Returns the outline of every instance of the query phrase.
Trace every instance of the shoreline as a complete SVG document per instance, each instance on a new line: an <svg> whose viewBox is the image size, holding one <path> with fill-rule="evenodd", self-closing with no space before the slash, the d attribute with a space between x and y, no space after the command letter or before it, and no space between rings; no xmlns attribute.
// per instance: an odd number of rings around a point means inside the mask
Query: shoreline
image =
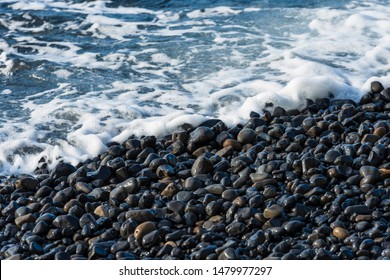
<svg viewBox="0 0 390 280"><path fill-rule="evenodd" d="M62 162L49 171L43 161L34 176L11 176L0 181L1 224L0 237L0 259L241 259L390 259L390 103L390 88L385 88L378 82L371 82L371 92L364 95L358 103L344 99L327 99L307 100L304 110L286 110L281 107L274 107L273 112L251 113L246 124L228 128L221 120L211 119L196 127L184 125L176 132L161 139L151 136L129 139L123 143L111 142L106 153L75 166Z"/></svg>

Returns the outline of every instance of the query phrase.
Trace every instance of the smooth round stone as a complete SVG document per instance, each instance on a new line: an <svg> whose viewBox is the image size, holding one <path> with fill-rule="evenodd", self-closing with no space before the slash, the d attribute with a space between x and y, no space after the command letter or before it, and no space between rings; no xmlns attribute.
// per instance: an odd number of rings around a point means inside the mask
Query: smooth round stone
<svg viewBox="0 0 390 280"><path fill-rule="evenodd" d="M369 229L370 225L370 223L366 221L361 221L357 223L355 227L356 231L361 232L365 231L365 230Z"/></svg>
<svg viewBox="0 0 390 280"><path fill-rule="evenodd" d="M235 189L226 189L228 190L223 191L222 196L223 199L230 201L232 201L239 196L239 195Z"/></svg>
<svg viewBox="0 0 390 280"><path fill-rule="evenodd" d="M318 248L322 248L326 246L326 242L322 239L318 239L314 241L312 245L313 245L313 248L318 249Z"/></svg>
<svg viewBox="0 0 390 280"><path fill-rule="evenodd" d="M237 141L239 141L242 145L249 144L253 143L256 139L256 135L257 136L254 130L249 128L244 128L238 133L237 137Z"/></svg>
<svg viewBox="0 0 390 280"><path fill-rule="evenodd" d="M155 171L158 167L162 165L167 164L167 162L165 159L161 158L156 154L152 153L153 154L150 154L144 162L143 164L146 166L149 166L149 168Z"/></svg>
<svg viewBox="0 0 390 280"><path fill-rule="evenodd" d="M387 134L387 132L386 128L382 127L379 127L375 129L373 133L375 135L379 137L382 137Z"/></svg>
<svg viewBox="0 0 390 280"><path fill-rule="evenodd" d="M145 235L155 230L156 230L156 225L154 222L146 221L137 226L134 231L134 237L141 240Z"/></svg>
<svg viewBox="0 0 390 280"><path fill-rule="evenodd" d="M170 211L174 212L181 213L183 212L185 207L185 203L182 201L172 200L167 203L167 207Z"/></svg>
<svg viewBox="0 0 390 280"><path fill-rule="evenodd" d="M118 187L118 186L111 190L110 194L110 198L122 202L120 201L124 201L128 195L128 193L125 187L121 186Z"/></svg>
<svg viewBox="0 0 390 280"><path fill-rule="evenodd" d="M380 93L380 96L382 99L383 100L386 102L390 102L390 88L385 88L387 89L383 89Z"/></svg>
<svg viewBox="0 0 390 280"><path fill-rule="evenodd" d="M28 177L24 177L19 179L15 182L15 185L16 189L22 189L27 191L31 191L35 190L39 182L36 178Z"/></svg>
<svg viewBox="0 0 390 280"><path fill-rule="evenodd" d="M378 140L378 136L377 136L373 134L368 134L364 135L364 136L361 141L361 143L370 143L375 144Z"/></svg>
<svg viewBox="0 0 390 280"><path fill-rule="evenodd" d="M94 244L96 245L93 245L89 253L89 259L93 260L105 258L107 257L109 253L108 248L106 248L98 244Z"/></svg>
<svg viewBox="0 0 390 280"><path fill-rule="evenodd" d="M190 177L186 179L184 184L184 188L189 191L194 191L202 187L202 181L200 179L192 177Z"/></svg>
<svg viewBox="0 0 390 280"><path fill-rule="evenodd" d="M176 195L176 200L183 202L187 202L193 198L194 197L194 193L190 191L179 191Z"/></svg>
<svg viewBox="0 0 390 280"><path fill-rule="evenodd" d="M175 174L175 170L174 169L171 165L165 164L158 166L157 171L156 169L156 174L159 178L170 177L174 175Z"/></svg>
<svg viewBox="0 0 390 280"><path fill-rule="evenodd" d="M191 169L191 172L192 176L198 175L201 174L209 174L213 172L213 163L207 158L203 156L202 156L198 158L197 158L194 163Z"/></svg>
<svg viewBox="0 0 390 280"><path fill-rule="evenodd" d="M302 123L303 128L307 131L308 130L316 124L316 122L314 118L310 117L306 118L305 118Z"/></svg>
<svg viewBox="0 0 390 280"><path fill-rule="evenodd" d="M76 171L76 169L73 165L66 163L61 162L57 164L55 168L51 171L50 176L53 180L59 179L59 178L70 175L71 174Z"/></svg>
<svg viewBox="0 0 390 280"><path fill-rule="evenodd" d="M344 228L340 227L335 227L332 232L332 234L336 237L340 239L344 239L348 237L349 236L349 232Z"/></svg>
<svg viewBox="0 0 390 280"><path fill-rule="evenodd" d="M221 252L218 256L218 260L237 260L238 258L238 256L236 252L233 248L227 248Z"/></svg>
<svg viewBox="0 0 390 280"><path fill-rule="evenodd" d="M78 182L75 184L75 188L76 190L86 194L88 194L93 191L93 187L89 184L85 182Z"/></svg>
<svg viewBox="0 0 390 280"><path fill-rule="evenodd" d="M305 224L302 222L301 221L297 221L293 220L286 223L283 227L286 231L288 234L293 235L301 231Z"/></svg>
<svg viewBox="0 0 390 280"><path fill-rule="evenodd" d="M348 103L343 105L342 106L341 110L338 115L338 120L341 122L348 118L352 117L356 113L356 109L354 105Z"/></svg>
<svg viewBox="0 0 390 280"><path fill-rule="evenodd" d="M136 255L130 252L120 251L115 254L115 258L118 260L136 260L138 259Z"/></svg>
<svg viewBox="0 0 390 280"><path fill-rule="evenodd" d="M21 216L29 214L33 212L29 207L23 206L18 208L17 208L14 214L16 218Z"/></svg>
<svg viewBox="0 0 390 280"><path fill-rule="evenodd" d="M61 252L57 252L55 255L54 259L57 260L69 260L71 259L69 253L62 251Z"/></svg>
<svg viewBox="0 0 390 280"><path fill-rule="evenodd" d="M41 235L45 234L50 230L50 226L47 223L43 221L38 221L40 222L36 223L35 227L34 227L32 232L35 234Z"/></svg>
<svg viewBox="0 0 390 280"><path fill-rule="evenodd" d="M308 135L313 138L320 136L322 131L321 128L316 125L312 127L307 131L307 135Z"/></svg>
<svg viewBox="0 0 390 280"><path fill-rule="evenodd" d="M313 187L324 187L328 184L328 180L327 179L324 175L318 174L316 174L310 177L310 185Z"/></svg>
<svg viewBox="0 0 390 280"><path fill-rule="evenodd" d="M360 175L364 177L370 175L374 177L375 178L379 178L380 176L380 172L378 168L371 166L362 166L359 170Z"/></svg>
<svg viewBox="0 0 390 280"><path fill-rule="evenodd" d="M276 204L274 204L264 209L263 214L266 219L271 219L280 216L283 212L283 208L280 206Z"/></svg>
<svg viewBox="0 0 390 280"><path fill-rule="evenodd" d="M272 178L273 177L269 174L265 172L260 172L258 173L252 173L250 174L250 178L252 181L254 183L268 179Z"/></svg>
<svg viewBox="0 0 390 280"><path fill-rule="evenodd" d="M190 137L189 141L195 144L201 143L205 143L211 141L214 137L215 136L213 131L211 128L204 126L198 126L194 131L190 133Z"/></svg>
<svg viewBox="0 0 390 280"><path fill-rule="evenodd" d="M372 82L371 83L371 92L374 93L379 93L384 90L384 88L382 84L378 81L374 81Z"/></svg>
<svg viewBox="0 0 390 280"><path fill-rule="evenodd" d="M160 232L159 230L153 230L142 237L142 245L145 247L151 247L156 244L160 242L161 241Z"/></svg>
<svg viewBox="0 0 390 280"><path fill-rule="evenodd" d="M109 210L107 205L100 205L96 207L94 211L94 214L98 215L100 217L108 217L109 214L108 211Z"/></svg>
<svg viewBox="0 0 390 280"><path fill-rule="evenodd" d="M165 187L163 191L161 193L162 196L170 197L174 196L177 192L178 190L177 186L173 183L171 183L166 187Z"/></svg>
<svg viewBox="0 0 390 280"><path fill-rule="evenodd" d="M53 225L58 228L62 229L69 228L73 230L75 230L79 229L79 219L76 217L72 215L61 215L57 217L56 218L53 222Z"/></svg>
<svg viewBox="0 0 390 280"><path fill-rule="evenodd" d="M31 223L35 222L36 218L32 213L31 213L24 215L20 216L15 219L15 223L18 227L22 227L23 225L27 223Z"/></svg>
<svg viewBox="0 0 390 280"><path fill-rule="evenodd" d="M204 188L210 193L216 195L220 195L225 191L225 187L220 184L212 184L214 185L210 185Z"/></svg>
<svg viewBox="0 0 390 280"><path fill-rule="evenodd" d="M223 143L223 147L225 148L230 147L234 148L232 149L236 151L241 151L242 147L242 145L239 141L232 139L226 139Z"/></svg>
<svg viewBox="0 0 390 280"><path fill-rule="evenodd" d="M375 243L373 239L368 238L366 239L365 239L361 242L359 246L359 250L370 250L372 246L374 246Z"/></svg>
<svg viewBox="0 0 390 280"><path fill-rule="evenodd" d="M281 138L284 133L284 130L279 127L274 127L276 128L273 128L268 131L268 135L275 139L277 139Z"/></svg>
<svg viewBox="0 0 390 280"><path fill-rule="evenodd" d="M280 242L274 247L272 251L275 253L284 253L284 254L289 252L291 248L291 244L288 242L286 241L282 241Z"/></svg>
<svg viewBox="0 0 390 280"><path fill-rule="evenodd" d="M371 212L370 208L368 206L364 205L350 205L352 206L348 206L344 211L344 213L348 215L357 214L357 215L361 214L365 215L366 214L370 214Z"/></svg>
<svg viewBox="0 0 390 280"><path fill-rule="evenodd" d="M226 226L226 232L231 236L236 236L241 234L245 231L246 227L246 225L244 223L240 222L233 222Z"/></svg>

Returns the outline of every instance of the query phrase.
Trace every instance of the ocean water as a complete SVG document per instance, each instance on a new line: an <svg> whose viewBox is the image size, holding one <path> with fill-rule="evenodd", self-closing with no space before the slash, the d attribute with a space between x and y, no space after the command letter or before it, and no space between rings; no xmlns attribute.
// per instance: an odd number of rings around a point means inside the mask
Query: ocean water
<svg viewBox="0 0 390 280"><path fill-rule="evenodd" d="M267 102L291 108L304 106L306 98L326 97L331 93L340 98L357 99L368 90L371 80L377 80L390 87L390 0L377 1L313 0L281 1L261 0L257 1L219 0L213 1L167 0L163 1L89 0L24 0L18 1L0 0L0 175L32 173L40 159L44 158L52 168L60 160L75 164L103 152L108 141L123 141L132 135L166 135L183 123L198 124L208 118L220 118L230 126L245 121L251 111L261 112Z"/></svg>

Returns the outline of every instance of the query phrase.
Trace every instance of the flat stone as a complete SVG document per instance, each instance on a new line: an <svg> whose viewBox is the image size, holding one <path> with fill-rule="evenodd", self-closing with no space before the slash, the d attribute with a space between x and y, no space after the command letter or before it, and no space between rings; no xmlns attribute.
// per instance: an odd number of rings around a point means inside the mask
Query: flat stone
<svg viewBox="0 0 390 280"><path fill-rule="evenodd" d="M62 229L69 228L73 230L75 230L79 229L79 219L76 217L72 215L61 215L57 217L56 218L53 222L53 225L58 228Z"/></svg>
<svg viewBox="0 0 390 280"><path fill-rule="evenodd" d="M35 222L36 218L32 213L27 214L22 216L20 216L15 219L15 223L19 228L22 227L23 224L27 223L31 223Z"/></svg>
<svg viewBox="0 0 390 280"><path fill-rule="evenodd" d="M30 177L25 177L18 179L15 183L16 190L17 189L22 189L27 191L31 191L36 190L36 188L39 182L37 179Z"/></svg>
<svg viewBox="0 0 390 280"><path fill-rule="evenodd" d="M141 239L147 234L155 230L156 228L156 224L153 222L147 221L142 223L136 227L134 233L134 237L137 239Z"/></svg>
<svg viewBox="0 0 390 280"><path fill-rule="evenodd" d="M109 215L109 209L108 205L100 205L96 207L94 211L94 214L98 215L100 217L108 217Z"/></svg>
<svg viewBox="0 0 390 280"><path fill-rule="evenodd" d="M357 214L369 214L371 213L371 209L368 206L364 205L351 205L353 206L348 206L344 211L344 213L348 215Z"/></svg>
<svg viewBox="0 0 390 280"><path fill-rule="evenodd" d="M221 195L224 192L225 188L225 187L220 184L212 184L214 185L210 185L204 188L209 192L209 193L217 195Z"/></svg>
<svg viewBox="0 0 390 280"><path fill-rule="evenodd" d="M335 227L332 232L332 234L336 237L340 239L344 239L348 237L349 236L349 232L344 228L340 227Z"/></svg>
<svg viewBox="0 0 390 280"><path fill-rule="evenodd" d="M280 206L276 204L274 204L264 209L263 214L266 219L271 219L280 216L283 212L283 208Z"/></svg>
<svg viewBox="0 0 390 280"><path fill-rule="evenodd" d="M379 178L381 174L380 173L379 169L375 167L366 165L367 166L362 166L359 170L360 175L364 177L370 175L376 177L374 178Z"/></svg>
<svg viewBox="0 0 390 280"><path fill-rule="evenodd" d="M88 194L93 191L93 187L89 184L85 182L77 182L75 185L75 189L83 193Z"/></svg>

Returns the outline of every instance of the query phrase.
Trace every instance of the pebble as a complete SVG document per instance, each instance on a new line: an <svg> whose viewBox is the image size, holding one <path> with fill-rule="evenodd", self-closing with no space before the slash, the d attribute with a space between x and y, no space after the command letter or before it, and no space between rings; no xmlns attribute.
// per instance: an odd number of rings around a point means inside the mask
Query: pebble
<svg viewBox="0 0 390 280"><path fill-rule="evenodd" d="M203 156L197 158L194 163L191 169L191 173L193 177L194 176L201 174L208 174L212 172L213 170L213 163L207 158Z"/></svg>
<svg viewBox="0 0 390 280"><path fill-rule="evenodd" d="M266 219L271 219L279 216L282 215L283 212L283 208L280 206L276 204L272 205L271 206L264 209L263 214Z"/></svg>
<svg viewBox="0 0 390 280"><path fill-rule="evenodd" d="M370 214L371 212L370 208L368 206L364 205L354 205L352 206L348 206L344 211L344 213L348 215L357 214Z"/></svg>
<svg viewBox="0 0 390 280"><path fill-rule="evenodd" d="M203 126L198 126L194 131L190 133L190 137L189 141L195 144L207 143L207 142L212 140L214 137L215 136L213 131L211 128Z"/></svg>
<svg viewBox="0 0 390 280"><path fill-rule="evenodd" d="M93 191L93 187L89 184L84 182L78 182L75 184L75 188L76 190L81 192L87 194L91 193Z"/></svg>
<svg viewBox="0 0 390 280"><path fill-rule="evenodd" d="M237 140L239 142L243 145L247 144L251 144L252 143L256 140L256 136L257 136L254 130L249 128L244 128L238 133Z"/></svg>
<svg viewBox="0 0 390 280"><path fill-rule="evenodd" d="M30 214L23 215L16 218L14 222L16 223L14 224L20 228L25 224L27 223L31 223L35 222L36 218L32 213L28 213Z"/></svg>
<svg viewBox="0 0 390 280"><path fill-rule="evenodd" d="M332 234L336 237L340 239L344 239L348 237L349 235L348 231L344 228L340 227L335 227L332 232Z"/></svg>
<svg viewBox="0 0 390 280"><path fill-rule="evenodd" d="M63 229L68 228L72 230L76 230L79 229L79 219L76 217L72 215L60 215L53 220L53 225L58 228L61 229Z"/></svg>
<svg viewBox="0 0 390 280"><path fill-rule="evenodd" d="M143 240L142 239L144 236L153 231L156 230L156 225L154 222L146 221L137 226L134 231L134 238Z"/></svg>
<svg viewBox="0 0 390 280"><path fill-rule="evenodd" d="M16 189L22 189L28 191L34 191L38 185L39 183L39 182L36 178L26 177L22 177L15 182Z"/></svg>
<svg viewBox="0 0 390 280"><path fill-rule="evenodd" d="M373 176L374 178L378 178L380 177L380 173L379 169L373 166L362 166L359 170L360 175L363 177L369 176Z"/></svg>

